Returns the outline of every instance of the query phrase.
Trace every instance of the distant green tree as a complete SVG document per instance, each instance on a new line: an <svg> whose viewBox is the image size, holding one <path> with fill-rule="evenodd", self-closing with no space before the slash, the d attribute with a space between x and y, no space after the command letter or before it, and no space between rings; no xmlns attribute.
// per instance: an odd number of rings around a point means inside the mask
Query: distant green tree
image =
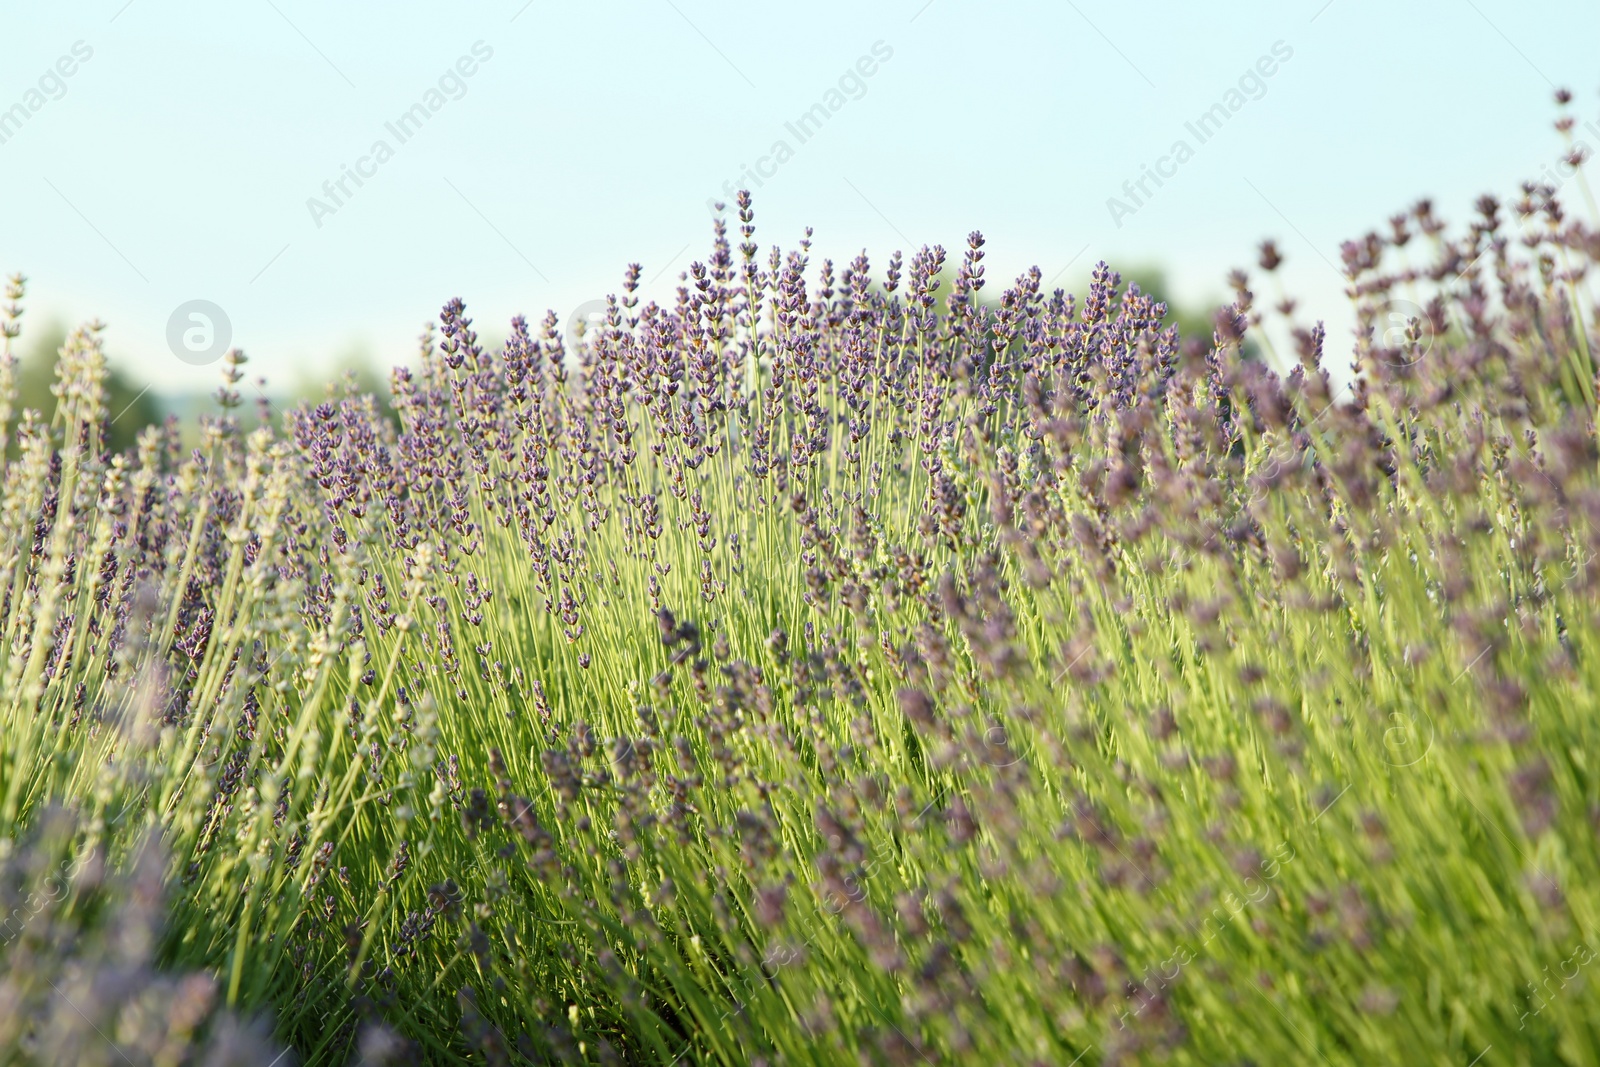
<svg viewBox="0 0 1600 1067"><path fill-rule="evenodd" d="M377 402L379 413L390 420L394 418L388 373L365 345L354 342L332 361L332 365L316 371L302 368L295 384L283 399L290 408L304 401L313 405L327 401L335 401L350 395L371 394Z"/></svg>
<svg viewBox="0 0 1600 1067"><path fill-rule="evenodd" d="M1177 325L1183 343L1197 342L1207 348L1212 344L1217 311L1230 301L1218 297L1199 305L1182 303L1173 297L1166 271L1158 265L1139 265L1118 270L1122 280L1122 291L1126 291L1129 285L1137 284L1140 291L1166 304L1168 309L1166 321ZM1245 339L1241 355L1248 360L1261 358L1262 352L1253 334ZM1088 288L1089 280L1086 272L1075 285L1061 286L1081 299Z"/></svg>
<svg viewBox="0 0 1600 1067"><path fill-rule="evenodd" d="M1158 266L1146 265L1121 271L1124 288L1130 284L1137 284L1142 292L1154 297L1168 306L1167 322L1176 324L1183 339L1197 338L1208 345L1211 341L1213 330L1213 314L1220 301L1214 305L1198 306L1183 304L1173 298L1165 271Z"/></svg>
<svg viewBox="0 0 1600 1067"><path fill-rule="evenodd" d="M18 370L18 409L30 408L39 411L47 423L53 417L57 400L52 392L58 355L68 336L67 326L58 320L51 320L30 331L33 337L20 356ZM155 395L112 366L109 370L104 385L108 412L107 445L111 451L121 451L134 446L140 431L164 417Z"/></svg>
<svg viewBox="0 0 1600 1067"><path fill-rule="evenodd" d="M252 372L255 364L244 364L245 378L235 387L242 401L233 413L247 433L266 423L280 434L285 431L287 415L302 404L315 405L365 393L374 396L379 414L392 422L397 422L391 402L388 376L365 348L355 343L314 370L302 365L287 384ZM161 396L162 417L177 415L185 448L196 442L195 425L198 417L219 415L215 386L203 389L193 388Z"/></svg>

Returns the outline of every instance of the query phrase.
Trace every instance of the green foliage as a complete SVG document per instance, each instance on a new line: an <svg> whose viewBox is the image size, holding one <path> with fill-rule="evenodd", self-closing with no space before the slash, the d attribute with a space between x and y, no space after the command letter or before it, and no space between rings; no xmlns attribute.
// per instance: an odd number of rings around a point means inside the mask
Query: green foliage
<svg viewBox="0 0 1600 1067"><path fill-rule="evenodd" d="M1291 326L1300 364L1282 379L1245 354L1247 314L1189 356L1148 298L1117 288L1103 264L1071 307L1025 283L983 306L981 237L939 293L943 250L922 249L894 283L875 288L864 260L813 290L806 248L759 263L747 199L737 249L719 236L671 309L638 305L632 272L607 324L569 352L554 315L485 352L459 300L447 304L415 370L393 375L393 421L356 388L245 433L238 362L226 362L222 413L200 419L192 453L166 428L105 459L106 369L99 329L80 329L60 349L61 410L51 424L18 415L0 373L0 431L17 441L0 492L0 829L19 842L40 826L45 858L102 856L135 887L161 856L170 912L159 950L137 958L139 975L197 974L226 1012L266 1012L307 1062L1328 1064L1600 1063L1600 987L1588 972L1600 909L1600 491L1593 294L1580 280L1596 239L1533 195L1512 222L1492 207L1461 238L1435 237L1428 317L1376 335L1402 283L1381 240L1353 267L1359 384L1345 403L1323 366L1322 331ZM51 941L49 967L99 966L94 933L88 951ZM22 973L20 942L0 942L0 964Z"/></svg>

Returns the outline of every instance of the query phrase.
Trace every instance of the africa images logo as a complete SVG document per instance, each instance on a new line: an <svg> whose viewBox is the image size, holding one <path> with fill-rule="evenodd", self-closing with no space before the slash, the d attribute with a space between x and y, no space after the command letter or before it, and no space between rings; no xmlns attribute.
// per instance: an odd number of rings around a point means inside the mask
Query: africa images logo
<svg viewBox="0 0 1600 1067"><path fill-rule="evenodd" d="M733 201L738 189L757 190L777 175L780 167L795 156L797 148L816 136L833 115L843 110L851 100L860 101L868 91L868 81L895 55L892 46L880 39L872 44L870 51L841 73L834 86L830 86L818 101L801 113L795 120L784 123L785 132L794 139L792 145L787 137L777 137L770 146L768 153L757 158L753 166L741 165L740 176L723 181L722 187L726 201ZM706 200L707 209L714 217L719 214L717 196Z"/></svg>
<svg viewBox="0 0 1600 1067"><path fill-rule="evenodd" d="M325 216L336 214L368 180L376 176L379 167L396 156L396 148L412 139L430 119L451 101L461 99L468 91L468 80L494 56L493 48L480 39L471 46L469 55L462 55L438 77L436 84L425 91L421 98L384 127L394 144L381 136L371 144L367 153L357 158L354 165L342 164L340 175L323 183L322 197L310 196L306 203L312 221L320 230Z"/></svg>
<svg viewBox="0 0 1600 1067"><path fill-rule="evenodd" d="M1124 218L1134 214L1149 201L1164 184L1178 174L1178 168L1196 155L1196 148L1214 138L1229 120L1252 100L1260 100L1268 92L1268 82L1293 56L1294 50L1286 41L1279 40L1237 79L1236 85L1227 89L1222 98L1185 125L1186 133L1195 140L1193 146L1187 138L1179 138L1170 147L1168 153L1157 158L1154 165L1142 164L1140 176L1124 181L1121 191L1126 199L1114 196L1107 199L1107 208L1113 221L1120 230Z"/></svg>
<svg viewBox="0 0 1600 1067"><path fill-rule="evenodd" d="M25 91L19 101L7 107L0 108L0 145L15 137L34 114L40 111L52 100L60 100L68 91L67 80L92 58L94 51L84 40L78 40L71 46L70 53L60 56L54 64L40 75L35 86Z"/></svg>

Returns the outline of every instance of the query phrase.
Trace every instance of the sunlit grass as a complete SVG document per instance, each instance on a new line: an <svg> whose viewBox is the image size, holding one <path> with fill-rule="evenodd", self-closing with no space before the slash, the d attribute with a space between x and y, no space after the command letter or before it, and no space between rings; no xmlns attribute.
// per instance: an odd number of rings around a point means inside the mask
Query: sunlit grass
<svg viewBox="0 0 1600 1067"><path fill-rule="evenodd" d="M1100 268L1081 301L1043 291L1036 271L984 306L981 237L948 269L938 248L874 274L756 248L748 203L668 307L639 304L633 267L605 328L568 352L553 317L486 353L457 301L392 388L396 425L356 392L245 435L228 388L192 455L154 429L131 456L102 453L104 360L93 328L67 341L52 425L5 410L19 458L6 466L0 521L5 667L0 819L20 838L53 806L76 819L57 852L121 867L153 831L168 877L162 968L214 977L197 1035L261 1012L307 1061L751 1063L1428 1063L1596 1063L1596 999L1586 970L1600 899L1596 822L1596 473L1592 297L1584 282L1597 238L1535 188L1508 214L1493 203L1457 238L1420 210L1410 218L1439 269L1406 274L1390 240L1374 238L1346 254L1359 322L1439 296L1401 337L1361 341L1349 394L1323 368L1322 329L1268 312L1299 365L1284 375L1243 354L1264 323L1243 279L1210 344L1182 343L1159 306ZM95 882L49 928L102 921ZM53 1062L40 1031L6 1030L13 1056ZM114 1042L136 1063L160 1058L129 1023ZM106 1033L132 1009L104 997Z"/></svg>

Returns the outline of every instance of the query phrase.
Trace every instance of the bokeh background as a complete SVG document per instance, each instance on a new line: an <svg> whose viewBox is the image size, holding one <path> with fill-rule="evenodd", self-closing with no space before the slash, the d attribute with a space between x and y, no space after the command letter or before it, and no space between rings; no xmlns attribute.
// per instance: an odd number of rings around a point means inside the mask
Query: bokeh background
<svg viewBox="0 0 1600 1067"><path fill-rule="evenodd" d="M458 294L490 337L516 312L563 316L615 289L629 260L643 263L646 295L670 300L678 274L710 244L709 204L759 166L758 239L791 245L813 225L815 255L847 259L865 247L880 266L892 250L941 241L955 254L973 228L988 236L990 293L1034 263L1053 284L1076 290L1097 258L1134 270L1188 310L1223 297L1228 268L1254 265L1258 240L1274 236L1287 257L1283 278L1339 340L1349 335L1337 247L1427 194L1444 218L1461 218L1481 191L1510 196L1524 177L1552 177L1564 149L1552 127L1554 89L1572 87L1581 138L1600 150L1600 64L1594 59L1600 8L1589 2L1290 0L1124 5L924 0L755 5L708 0L315 4L307 0L245 0L227 5L161 0L0 4L0 271L24 270L31 282L24 356L59 343L61 327L95 315L106 321L113 360L140 405L184 405L216 383L217 366L192 366L169 350L168 319L187 300L213 301L274 396L290 395L347 367L380 368L410 359L420 324ZM1203 145L1186 129L1276 48L1291 53ZM1194 153L1128 215L1107 206L1182 139ZM438 107L403 144L387 126L433 91ZM830 102L837 108L803 144L787 124ZM334 202L323 187L359 164L371 175ZM75 47L93 51L67 78L48 76ZM394 156L360 164L381 138Z"/></svg>

